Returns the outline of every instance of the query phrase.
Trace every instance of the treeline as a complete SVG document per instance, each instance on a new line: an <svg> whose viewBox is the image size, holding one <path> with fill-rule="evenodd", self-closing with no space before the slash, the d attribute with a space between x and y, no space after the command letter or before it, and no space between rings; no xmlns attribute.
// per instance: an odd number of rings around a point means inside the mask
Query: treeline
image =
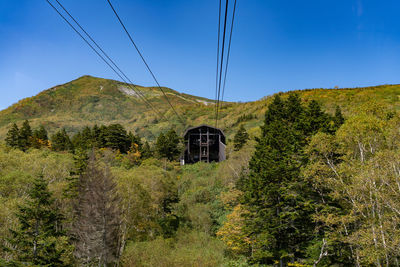
<svg viewBox="0 0 400 267"><path fill-rule="evenodd" d="M14 123L9 130L5 141L7 146L25 151L31 148L48 148L54 151L67 151L75 153L92 149L97 149L106 148L117 151L123 154L136 154L142 160L152 157L165 158L169 160L177 160L181 152L181 139L173 129L159 135L153 146L146 141L143 142L141 138L126 130L122 125L118 124L105 125L89 127L87 126L70 137L64 128L60 129L49 138L46 130L43 125L33 131L28 120L23 122L21 129Z"/></svg>
<svg viewBox="0 0 400 267"><path fill-rule="evenodd" d="M27 119L22 125L21 129L19 129L16 123L12 125L7 134L5 141L7 145L13 148L17 148L23 150L21 151L25 151L31 147L38 148L45 147L49 147L48 133L43 126L41 126L33 131Z"/></svg>

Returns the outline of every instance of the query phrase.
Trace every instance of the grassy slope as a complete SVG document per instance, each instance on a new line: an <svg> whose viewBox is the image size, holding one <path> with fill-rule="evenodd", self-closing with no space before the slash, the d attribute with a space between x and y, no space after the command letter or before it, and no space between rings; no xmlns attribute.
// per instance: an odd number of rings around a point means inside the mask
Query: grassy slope
<svg viewBox="0 0 400 267"><path fill-rule="evenodd" d="M164 88L170 100L185 121L186 125L181 124L176 116L169 107L158 88L150 87L139 87L144 93L151 103L159 109L169 121L159 120L145 104L135 96L129 96L119 90L124 87L129 88L125 84L115 81L88 76L84 76L71 82L48 89L33 97L24 99L0 112L0 138L3 139L7 130L12 122L19 122L28 118L33 126L43 123L51 132L64 125L69 132L74 132L86 125L120 123L130 130L150 139L158 133L171 127L182 133L187 126L205 123L215 124L213 100L179 93L169 88ZM355 113L360 105L374 101L390 106L396 109L400 109L400 85L386 85L373 87L348 89L322 89L300 90L296 91L304 101L316 100L323 104L324 108L332 112L337 104L341 106L345 114ZM236 122L239 117L246 114L255 114L257 118L244 122L245 126L254 135L257 131L270 98L270 96L258 101L243 103L224 103L221 109L219 126L231 137L238 126ZM209 102L208 106L202 102Z"/></svg>

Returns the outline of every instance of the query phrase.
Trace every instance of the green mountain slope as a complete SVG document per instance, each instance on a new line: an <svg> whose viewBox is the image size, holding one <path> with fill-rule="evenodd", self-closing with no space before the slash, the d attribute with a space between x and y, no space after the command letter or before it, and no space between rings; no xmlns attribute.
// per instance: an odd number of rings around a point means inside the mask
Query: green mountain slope
<svg viewBox="0 0 400 267"><path fill-rule="evenodd" d="M29 119L33 127L43 123L50 132L65 126L68 132L73 133L87 125L118 123L145 138L152 139L161 132L172 127L181 134L187 127L204 123L215 125L214 101L209 99L180 93L168 88L164 88L170 101L184 120L182 124L170 108L158 88L138 86L147 98L168 120L159 119L130 88L127 84L116 81L88 76L83 76L71 82L48 89L33 97L24 99L0 112L0 137L3 138L11 123ZM313 89L296 91L304 101L317 100L331 113L337 104L341 107L345 115L356 112L359 106L367 103L376 102L391 106L395 109L400 109L400 85L384 85L373 87L346 89ZM219 127L223 129L231 137L241 123L248 129L253 134L257 132L270 97L266 97L258 101L243 103L224 102L221 108Z"/></svg>
<svg viewBox="0 0 400 267"><path fill-rule="evenodd" d="M156 133L165 128L173 126L180 128L184 128L165 100L163 95L158 88L137 86L146 97L169 121L159 120L157 115L150 109L128 85L120 82L87 76L83 76L71 82L48 89L33 97L24 99L0 112L0 136L4 136L5 129L11 123L29 119L34 126L42 123L51 131L59 127L66 126L68 132L74 132L85 125L119 123L131 130L135 130L145 136L150 136L150 131ZM212 100L179 93L168 88L163 88L172 104L181 112L193 107L197 110L213 102Z"/></svg>

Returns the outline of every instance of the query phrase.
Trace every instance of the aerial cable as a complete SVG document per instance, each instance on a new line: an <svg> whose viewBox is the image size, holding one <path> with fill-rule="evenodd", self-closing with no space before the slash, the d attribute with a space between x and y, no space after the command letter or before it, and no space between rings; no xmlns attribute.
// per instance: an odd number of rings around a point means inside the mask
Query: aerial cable
<svg viewBox="0 0 400 267"><path fill-rule="evenodd" d="M233 29L235 16L236 10L236 6L237 0L235 0L234 3L232 19L230 33L228 48L226 63L224 76L224 80L222 89L221 106L224 98L224 93L226 84L226 80L228 68L229 60L230 56L230 52L232 36Z"/></svg>
<svg viewBox="0 0 400 267"><path fill-rule="evenodd" d="M49 5L54 9L67 24L75 31L92 50L112 69L114 73L116 73L118 77L130 86L116 69L98 52L82 34L70 23L52 3L48 0L46 0ZM150 102L148 102L146 98L135 90L134 87L129 87L132 89L141 97L143 101L151 107L156 115L165 118L163 114L156 110ZM97 44L94 40L90 37L93 42L99 47L102 52L106 55L106 54ZM107 56L110 60L115 66L117 68L120 70L114 62ZM83 31L88 35L88 33L81 28L78 23L74 20ZM58 4L62 7L63 7L60 3L56 0ZM68 12L67 13L72 19L72 17ZM133 86L137 87L132 83ZM66 11L64 8L63 9Z"/></svg>
<svg viewBox="0 0 400 267"><path fill-rule="evenodd" d="M117 12L110 1L111 0L107 0L107 1L125 32L141 58L151 75L153 79L156 83L158 87L163 94L165 98L169 105L177 116L181 123L185 125L184 121L175 109L170 101L167 96L165 92L162 88L151 69L146 61L143 56L138 47L131 36L121 19Z"/></svg>
<svg viewBox="0 0 400 267"><path fill-rule="evenodd" d="M102 53L111 63L111 64L126 78L122 80L134 91L141 97L143 101L147 103L151 108L156 109L147 99L143 93L139 89L127 76L118 66L108 55L98 44L91 36L80 24L70 13L58 0L55 0L59 5L86 35ZM161 114L159 110L156 111Z"/></svg>
<svg viewBox="0 0 400 267"><path fill-rule="evenodd" d="M218 93L217 103L216 116L216 122L215 126L217 129L218 124L219 102L220 96L221 82L222 78L222 74L224 58L225 42L226 28L227 16L228 10L229 0L226 0L225 15L224 22L224 26L222 42L222 49L221 56L220 69L219 76Z"/></svg>
<svg viewBox="0 0 400 267"><path fill-rule="evenodd" d="M219 0L219 8L218 25L218 34L217 51L217 56L216 73L216 79L215 96L215 102L216 100L217 101L218 83L219 65L220 41L220 33L221 15L221 4L222 0ZM215 103L215 114L217 107L216 102Z"/></svg>

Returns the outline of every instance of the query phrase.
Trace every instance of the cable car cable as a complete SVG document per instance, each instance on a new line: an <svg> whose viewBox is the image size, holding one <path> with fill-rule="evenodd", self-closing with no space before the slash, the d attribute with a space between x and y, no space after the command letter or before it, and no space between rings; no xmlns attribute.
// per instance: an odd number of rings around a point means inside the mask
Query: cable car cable
<svg viewBox="0 0 400 267"><path fill-rule="evenodd" d="M230 33L228 48L226 64L225 69L223 86L222 90L221 105L222 105L224 97L225 88L226 84L226 80L230 55L231 44L232 36L233 29L236 10L236 8L237 0L235 0L234 3L232 19Z"/></svg>
<svg viewBox="0 0 400 267"><path fill-rule="evenodd" d="M138 47L131 36L121 19L117 12L110 1L111 0L107 0L107 1L125 32L141 58L157 85L163 94L166 100L183 125L187 125L175 109L170 101L167 96L165 92L160 85L154 74L146 61L143 56Z"/></svg>
<svg viewBox="0 0 400 267"><path fill-rule="evenodd" d="M228 10L229 0L226 0L225 16L224 21L224 28L222 42L222 46L221 59L219 76L218 95L217 101L216 120L216 127L215 125L216 129L218 125L219 102L220 96L221 83L222 79L222 74L224 58L225 42L226 28L227 16Z"/></svg>
<svg viewBox="0 0 400 267"><path fill-rule="evenodd" d="M215 96L215 113L216 115L217 104L216 106L218 88L218 79L219 69L219 65L220 41L220 33L221 15L221 4L222 0L219 0L219 8L218 25L218 34L217 51L217 56L216 73L216 79Z"/></svg>
<svg viewBox="0 0 400 267"><path fill-rule="evenodd" d="M70 23L52 3L48 0L46 0L49 5L53 8L66 23L77 33L92 50L112 69L115 74L129 86L131 85L127 82L125 80L109 62L98 52L82 34ZM151 107L156 115L165 118L163 114L156 110L155 109L147 99L143 98L144 97L135 90L134 87L130 87L142 98L143 101ZM56 0L59 5L62 6L57 0ZM137 87L132 83L133 86ZM115 66L117 65L114 62Z"/></svg>
<svg viewBox="0 0 400 267"><path fill-rule="evenodd" d="M142 97L142 100L146 102L151 108L156 109L147 99L145 96L129 78L108 55L83 27L81 25L70 13L58 0L55 0L60 6L68 15L77 25L93 43L111 63L111 64L126 78L122 80L141 97ZM158 113L162 114L158 109L157 110ZM133 86L134 88L131 87Z"/></svg>

